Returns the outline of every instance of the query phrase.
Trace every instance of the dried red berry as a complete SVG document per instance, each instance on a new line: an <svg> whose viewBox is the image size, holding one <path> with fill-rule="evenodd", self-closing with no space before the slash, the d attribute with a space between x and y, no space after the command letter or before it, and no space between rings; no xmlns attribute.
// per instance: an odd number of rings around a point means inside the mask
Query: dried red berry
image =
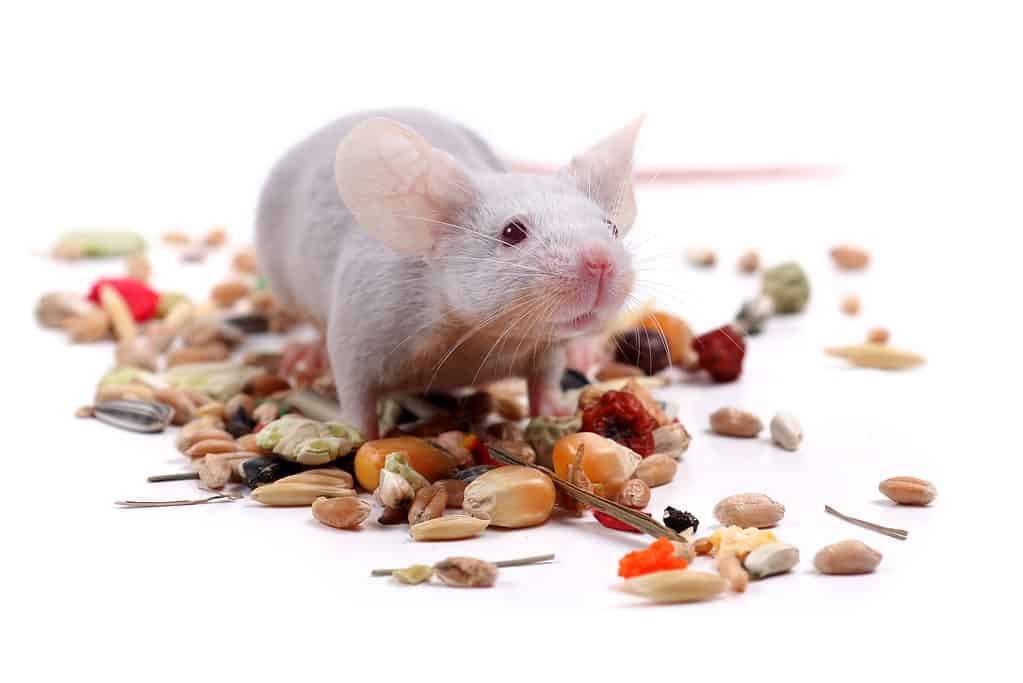
<svg viewBox="0 0 1023 683"><path fill-rule="evenodd" d="M608 391L603 394L598 402L583 411L581 431L596 433L624 445L643 457L654 453L654 441L653 432L658 426L656 421L648 412L640 400L633 394L621 391Z"/></svg>
<svg viewBox="0 0 1023 683"><path fill-rule="evenodd" d="M741 375L746 346L742 336L737 330L727 325L711 331L696 338L693 342L693 346L699 357L699 366L708 372L715 381L724 383L734 381Z"/></svg>
<svg viewBox="0 0 1023 683"><path fill-rule="evenodd" d="M463 444L471 453L476 466L483 465L498 467L503 464L495 459L490 454L488 447L475 434L471 434L464 439Z"/></svg>
<svg viewBox="0 0 1023 683"><path fill-rule="evenodd" d="M91 288L86 298L99 305L99 289L103 286L109 286L118 292L127 304L136 322L143 322L152 318L156 313L159 301L159 294L140 281L130 278L100 278Z"/></svg>
<svg viewBox="0 0 1023 683"><path fill-rule="evenodd" d="M605 513L598 510L593 510L593 515L599 523L608 528L623 531L635 533L640 533L640 530L633 527ZM648 513L642 512L648 516L652 516Z"/></svg>

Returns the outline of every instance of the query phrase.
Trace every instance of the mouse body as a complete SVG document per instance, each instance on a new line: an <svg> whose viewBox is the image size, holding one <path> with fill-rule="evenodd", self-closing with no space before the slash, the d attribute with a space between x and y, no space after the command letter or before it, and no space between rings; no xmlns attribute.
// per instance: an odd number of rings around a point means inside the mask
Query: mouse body
<svg viewBox="0 0 1023 683"><path fill-rule="evenodd" d="M632 261L621 240L636 218L630 172L640 119L595 145L555 174L512 173L479 135L441 116L420 110L388 110L351 115L335 121L295 146L273 168L261 194L256 221L256 245L262 273L281 304L304 315L320 329L334 376L343 419L372 438L377 435L376 401L390 394L471 386L511 376L526 377L532 415L558 412L559 381L565 365L565 347L574 339L598 332L618 313L633 285Z"/></svg>

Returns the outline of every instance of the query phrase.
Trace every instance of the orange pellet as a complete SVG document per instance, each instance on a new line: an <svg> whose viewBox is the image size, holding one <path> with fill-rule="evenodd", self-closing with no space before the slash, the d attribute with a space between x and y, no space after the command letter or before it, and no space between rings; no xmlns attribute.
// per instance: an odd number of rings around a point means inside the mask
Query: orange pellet
<svg viewBox="0 0 1023 683"><path fill-rule="evenodd" d="M684 569L689 565L685 559L674 556L675 548L667 538L659 538L645 549L628 553L619 562L618 575L624 578L629 578L663 570Z"/></svg>

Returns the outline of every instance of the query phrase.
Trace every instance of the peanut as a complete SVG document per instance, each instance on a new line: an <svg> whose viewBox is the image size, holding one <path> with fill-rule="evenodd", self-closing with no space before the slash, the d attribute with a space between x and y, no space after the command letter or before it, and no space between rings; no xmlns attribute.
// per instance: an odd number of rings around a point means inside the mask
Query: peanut
<svg viewBox="0 0 1023 683"><path fill-rule="evenodd" d="M321 496L315 499L312 504L311 510L315 519L325 525L340 529L354 529L367 519L372 510L372 506L366 501L354 496L331 498Z"/></svg>
<svg viewBox="0 0 1023 683"><path fill-rule="evenodd" d="M744 253L740 258L738 262L738 269L741 273L748 274L756 273L760 266L760 260L758 252L750 250Z"/></svg>
<svg viewBox="0 0 1023 683"><path fill-rule="evenodd" d="M257 271L258 263L255 250L251 247L246 247L235 254L232 262L232 266L236 271L247 274L255 274Z"/></svg>
<svg viewBox="0 0 1023 683"><path fill-rule="evenodd" d="M149 261L145 256L140 254L128 258L126 262L126 272L129 277L142 282L148 282L151 274L151 269Z"/></svg>
<svg viewBox="0 0 1023 683"><path fill-rule="evenodd" d="M928 481L908 476L900 476L883 480L879 486L879 491L895 502L902 505L924 506L928 505L936 498L937 492L936 487Z"/></svg>
<svg viewBox="0 0 1023 683"><path fill-rule="evenodd" d="M844 270L859 270L864 268L869 264L870 258L870 253L859 247L848 245L839 245L831 249L830 255L838 268Z"/></svg>
<svg viewBox="0 0 1023 683"><path fill-rule="evenodd" d="M879 564L882 558L882 554L858 540L847 540L827 546L819 551L814 559L814 566L820 572L826 574L860 574L873 572Z"/></svg>
<svg viewBox="0 0 1023 683"><path fill-rule="evenodd" d="M854 316L859 314L861 310L861 302L859 297L855 295L848 295L841 300L840 307L842 313L850 316Z"/></svg>
<svg viewBox="0 0 1023 683"><path fill-rule="evenodd" d="M206 246L213 247L218 247L224 244L227 238L227 232L222 226L216 226L207 233L203 241Z"/></svg>
<svg viewBox="0 0 1023 683"><path fill-rule="evenodd" d="M752 438L757 436L763 427L761 420L751 413L732 407L724 407L710 415L710 425L713 432L721 435L745 438Z"/></svg>
<svg viewBox="0 0 1023 683"><path fill-rule="evenodd" d="M266 397L281 391L290 390L290 383L285 379L275 374L264 373L253 378L245 384L244 391L257 399Z"/></svg>
<svg viewBox="0 0 1023 683"><path fill-rule="evenodd" d="M785 510L784 506L763 494L751 493L745 493L730 496L718 502L714 509L714 516L725 526L731 526L765 528L776 526L783 517Z"/></svg>
<svg viewBox="0 0 1023 683"><path fill-rule="evenodd" d="M675 476L679 465L670 455L662 453L656 453L641 460L633 473L633 477L642 481L652 488L671 482Z"/></svg>
<svg viewBox="0 0 1023 683"><path fill-rule="evenodd" d="M868 331L867 340L868 343L879 344L885 344L889 341L890 335L888 329L877 327Z"/></svg>

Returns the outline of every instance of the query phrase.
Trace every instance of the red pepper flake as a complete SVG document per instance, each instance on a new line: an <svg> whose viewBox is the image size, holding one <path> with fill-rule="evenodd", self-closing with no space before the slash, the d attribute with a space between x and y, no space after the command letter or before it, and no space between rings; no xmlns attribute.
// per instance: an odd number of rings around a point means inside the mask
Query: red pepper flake
<svg viewBox="0 0 1023 683"><path fill-rule="evenodd" d="M746 346L742 335L730 326L726 325L711 331L696 338L693 342L693 346L699 356L699 366L708 372L715 381L722 383L735 381L741 375Z"/></svg>
<svg viewBox="0 0 1023 683"><path fill-rule="evenodd" d="M593 510L593 515L599 523L608 528L623 531L635 533L641 533L640 530L633 527L599 510ZM650 517L651 515L645 511L641 513Z"/></svg>
<svg viewBox="0 0 1023 683"><path fill-rule="evenodd" d="M653 453L655 448L653 433L658 426L656 421L649 413L641 401L633 394L622 391L608 391L603 394L598 402L583 411L581 431L595 433L622 444L644 457Z"/></svg>
<svg viewBox="0 0 1023 683"><path fill-rule="evenodd" d="M154 317L158 308L159 294L140 281L132 278L101 278L92 285L87 297L92 302L99 304L99 289L104 286L109 286L118 292L125 301L136 322L143 322Z"/></svg>
<svg viewBox="0 0 1023 683"><path fill-rule="evenodd" d="M645 549L627 553L619 562L618 576L629 578L663 570L684 569L688 567L687 559L675 556L675 550L673 545L667 538L659 538Z"/></svg>

